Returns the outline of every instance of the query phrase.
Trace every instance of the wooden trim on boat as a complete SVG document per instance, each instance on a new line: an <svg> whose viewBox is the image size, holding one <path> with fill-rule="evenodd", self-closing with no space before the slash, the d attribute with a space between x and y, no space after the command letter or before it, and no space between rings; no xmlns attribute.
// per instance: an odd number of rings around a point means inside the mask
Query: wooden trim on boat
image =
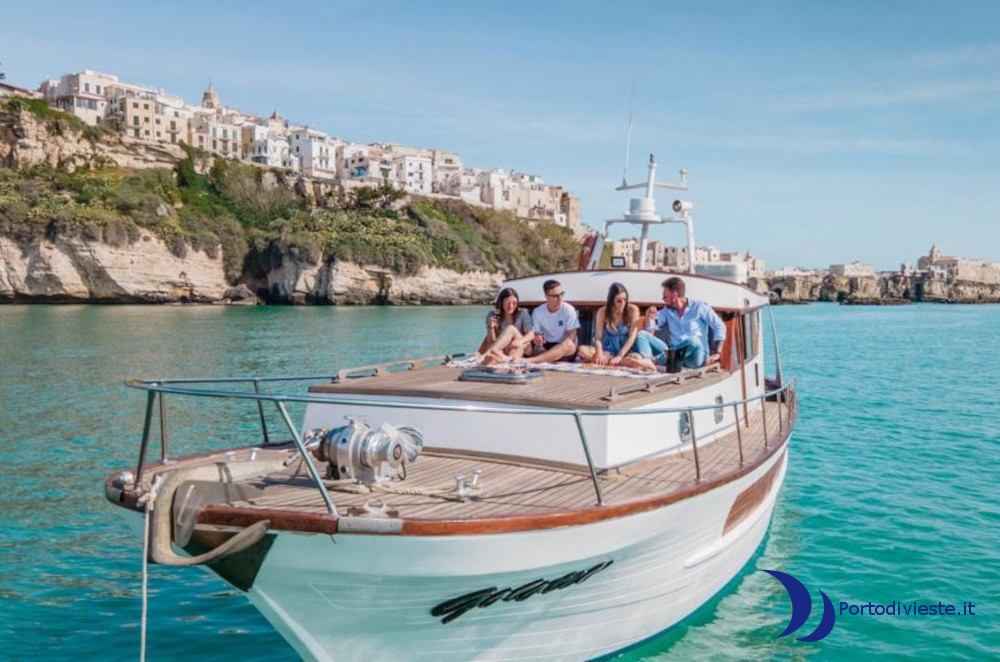
<svg viewBox="0 0 1000 662"><path fill-rule="evenodd" d="M770 470L762 476L753 484L740 493L734 501L726 520L723 531L723 536L727 533L750 515L764 500L770 491L777 476L787 460L787 455L775 463Z"/></svg>
<svg viewBox="0 0 1000 662"><path fill-rule="evenodd" d="M308 513L274 509L260 509L234 508L229 505L206 505L200 512L197 521L198 525L206 524L220 526L246 527L264 519L272 521L271 529L294 532L333 534L338 531L338 518L328 514Z"/></svg>

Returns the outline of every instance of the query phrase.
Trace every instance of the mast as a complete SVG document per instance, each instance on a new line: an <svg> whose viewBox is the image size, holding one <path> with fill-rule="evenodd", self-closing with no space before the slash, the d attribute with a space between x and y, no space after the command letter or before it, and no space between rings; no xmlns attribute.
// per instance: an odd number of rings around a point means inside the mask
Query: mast
<svg viewBox="0 0 1000 662"><path fill-rule="evenodd" d="M650 225L668 223L682 223L686 225L690 271L694 272L694 245L693 222L689 213L693 207L691 203L680 200L674 200L673 209L677 214L674 218L664 218L656 214L656 205L654 195L655 189L688 190L686 178L687 172L684 168L679 171L680 178L677 184L656 184L657 163L654 155L650 154L649 158L647 179L645 183L630 184L623 178L622 184L615 189L619 191L645 188L645 197L631 199L628 211L623 213L622 218L605 220L598 238L601 243L607 238L609 226L616 223L627 223L641 226L638 265L639 270L645 269ZM596 264L593 258L587 268L596 268Z"/></svg>

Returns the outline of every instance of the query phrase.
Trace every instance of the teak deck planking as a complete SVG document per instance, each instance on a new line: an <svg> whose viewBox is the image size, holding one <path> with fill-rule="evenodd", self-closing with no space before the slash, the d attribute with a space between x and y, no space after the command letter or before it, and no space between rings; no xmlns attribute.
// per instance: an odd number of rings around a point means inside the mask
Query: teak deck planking
<svg viewBox="0 0 1000 662"><path fill-rule="evenodd" d="M459 520L537 515L594 508L596 496L590 476L574 468L534 464L526 466L512 463L511 458L467 457L455 451L441 451L429 448L408 467L406 481L394 481L391 486L402 489L440 489L442 493L435 495L416 495L376 491L361 493L349 492L347 485L329 482L328 489L340 513L356 512L370 499L382 500L399 518L421 520ZM600 473L599 480L606 504L615 505L688 489L697 484L693 450L689 449L682 453L635 463ZM230 503L232 507L273 511L280 510L324 514L326 509L318 490L298 462L284 471L253 482L264 490L260 498ZM736 431L698 448L702 483L740 469L737 435ZM761 415L758 410L751 415L749 428L742 428L744 466L750 466L766 455ZM468 477L475 468L481 469L481 490L475 499L461 501L451 495L455 482L452 475L460 473ZM770 443L778 442L778 402L767 402Z"/></svg>
<svg viewBox="0 0 1000 662"><path fill-rule="evenodd" d="M730 374L715 366L673 374L660 374L647 380L631 377L584 374L545 370L540 378L524 384L496 383L460 380L461 366L436 365L344 380L310 387L309 391L314 394L413 397L424 397L450 401L461 400L568 409L626 409L650 404L724 380ZM644 383L650 385L650 390L631 391L611 399L609 395L613 387L631 386Z"/></svg>

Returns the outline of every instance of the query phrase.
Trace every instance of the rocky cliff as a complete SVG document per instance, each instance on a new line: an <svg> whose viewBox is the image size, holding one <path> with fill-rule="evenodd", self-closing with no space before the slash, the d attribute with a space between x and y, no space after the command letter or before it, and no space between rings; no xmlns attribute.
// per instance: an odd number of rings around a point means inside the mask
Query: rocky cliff
<svg viewBox="0 0 1000 662"><path fill-rule="evenodd" d="M164 242L144 230L137 241L118 247L79 238L62 237L21 241L0 235L0 302L197 303L252 303L258 300L275 303L400 304L464 304L490 302L504 277L501 273L463 273L437 268L423 268L413 275L401 276L381 267L342 262L316 265L305 262L292 255L284 255L280 265L258 280L250 279L235 288L226 282L221 255L189 249L182 258L173 253Z"/></svg>
<svg viewBox="0 0 1000 662"><path fill-rule="evenodd" d="M254 288L265 301L285 303L384 304L398 305L427 303L434 304L472 304L489 302L496 294L503 279L503 274L481 272L463 273L437 268L422 268L414 275L401 275L383 267L345 262L317 265L286 259L283 265L268 272L265 278L254 283Z"/></svg>
<svg viewBox="0 0 1000 662"><path fill-rule="evenodd" d="M48 116L32 110L40 101L32 101L33 106L15 100L0 106L0 166L15 170L42 163L70 171L84 165L114 165L125 168L173 167L185 153L178 145L166 144L155 145L123 137L113 133L86 127L78 120L74 123L61 114Z"/></svg>
<svg viewBox="0 0 1000 662"><path fill-rule="evenodd" d="M79 238L60 237L53 240L39 239L21 242L0 235L0 301L91 302L208 302L221 300L230 286L225 281L221 257L213 258L201 251L189 251L183 259L174 255L162 241L147 232L141 232L139 242L117 247L97 241L89 241Z"/></svg>
<svg viewBox="0 0 1000 662"><path fill-rule="evenodd" d="M180 238L186 199L178 201L177 166L186 159L206 183L219 162L208 155L187 154L179 145L155 145L122 137L51 109L40 100L14 99L0 103L0 168L14 174L7 185L8 200L0 199L0 302L199 302L379 304L465 304L492 301L504 274L458 266L458 270L411 265L403 272L363 262L382 255L377 248L354 251L368 256L356 259L325 256L316 248L321 242L301 232L275 231L284 240L261 245L265 219L221 226L229 232L230 246L222 245L223 234L206 234L212 219L193 222L201 234ZM240 192L245 207L256 191L286 189L309 227L308 213L342 203L345 194L328 181L299 177L286 171L254 170L258 180L246 179ZM237 204L199 192L192 194L204 214L232 214ZM124 194L112 189L127 173L162 168L168 180L144 179ZM268 254L266 269L240 268L248 247L244 240L255 231L258 249ZM47 175L49 180L32 179L38 167L48 167L48 172L77 173L76 187L55 190L52 183L59 175ZM89 174L115 168L122 174L100 178ZM442 222L422 217L422 222L440 232ZM244 252L229 255L228 265L223 252L234 244ZM376 228L396 222L379 217ZM308 256L300 249L303 243L313 247ZM359 232L351 236L356 243L365 241ZM397 218L400 206L385 213Z"/></svg>
<svg viewBox="0 0 1000 662"><path fill-rule="evenodd" d="M772 278L760 280L752 279L751 286L760 291L773 291L779 301L791 303L818 301L876 304L882 304L915 301L973 303L991 303L1000 302L1000 285L956 280L949 278L924 275L884 275L865 277L849 277L817 274L813 275Z"/></svg>

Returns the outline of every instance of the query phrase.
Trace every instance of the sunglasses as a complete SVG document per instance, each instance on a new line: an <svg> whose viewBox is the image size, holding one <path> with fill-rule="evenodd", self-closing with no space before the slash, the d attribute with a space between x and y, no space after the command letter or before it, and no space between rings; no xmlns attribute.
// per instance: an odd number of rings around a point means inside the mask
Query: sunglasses
<svg viewBox="0 0 1000 662"><path fill-rule="evenodd" d="M565 292L563 291L564 292L550 293L546 293L545 297L557 298L561 298L565 297Z"/></svg>

